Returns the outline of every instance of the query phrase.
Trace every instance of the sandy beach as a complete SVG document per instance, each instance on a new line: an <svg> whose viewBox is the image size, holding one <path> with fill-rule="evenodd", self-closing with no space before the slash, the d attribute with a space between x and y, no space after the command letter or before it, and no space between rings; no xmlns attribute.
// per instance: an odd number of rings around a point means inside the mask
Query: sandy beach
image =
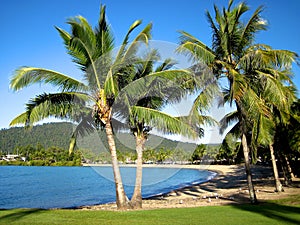
<svg viewBox="0 0 300 225"><path fill-rule="evenodd" d="M159 167L178 168L203 169L217 172L219 174L216 177L209 181L204 183L172 191L166 194L157 196L143 200L143 209L171 208L192 207L207 206L231 204L236 204L249 203L249 196L245 172L243 165L161 165L153 165L144 165L144 167ZM289 195L300 195L300 179L296 178L292 185L288 187L284 186L284 192L280 193L275 192L272 168L263 166L253 166L252 169L253 177L257 198L259 202L263 202L267 200L283 198ZM80 208L84 210L116 210L116 204L110 203L111 204L106 204L91 206L86 206ZM126 166L133 166L131 165L123 165Z"/></svg>

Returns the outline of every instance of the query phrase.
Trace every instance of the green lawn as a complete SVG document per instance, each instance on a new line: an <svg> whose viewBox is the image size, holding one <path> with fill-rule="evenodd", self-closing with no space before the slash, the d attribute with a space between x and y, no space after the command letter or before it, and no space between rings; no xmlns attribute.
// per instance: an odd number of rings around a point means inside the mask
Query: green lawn
<svg viewBox="0 0 300 225"><path fill-rule="evenodd" d="M274 225L279 224L300 224L300 206L299 202L300 196L294 196L289 199L260 204L259 205L213 206L193 208L169 209L150 210L140 211L115 212L109 211L92 211L70 210L24 210L20 209L8 210L0 210L0 224L26 224L30 225L37 224L90 224L123 224L153 224L157 225L166 224L170 225L177 224L207 224L211 225L216 224L244 224L242 225L251 224L270 224ZM295 199L297 199L295 205Z"/></svg>

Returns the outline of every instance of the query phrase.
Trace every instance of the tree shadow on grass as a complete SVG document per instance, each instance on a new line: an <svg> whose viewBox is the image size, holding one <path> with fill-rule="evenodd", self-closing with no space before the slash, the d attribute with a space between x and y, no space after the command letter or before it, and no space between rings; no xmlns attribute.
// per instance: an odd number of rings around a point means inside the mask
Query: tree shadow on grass
<svg viewBox="0 0 300 225"><path fill-rule="evenodd" d="M282 205L274 203L261 203L257 205L252 205L248 204L244 205L233 205L233 207L235 207L241 210L243 210L259 214L264 216L284 223L285 224L300 224L300 207L284 205Z"/></svg>
<svg viewBox="0 0 300 225"><path fill-rule="evenodd" d="M46 210L40 209L15 209L13 210L0 210L0 224L8 224L11 222L17 221L29 215L34 214L39 214Z"/></svg>

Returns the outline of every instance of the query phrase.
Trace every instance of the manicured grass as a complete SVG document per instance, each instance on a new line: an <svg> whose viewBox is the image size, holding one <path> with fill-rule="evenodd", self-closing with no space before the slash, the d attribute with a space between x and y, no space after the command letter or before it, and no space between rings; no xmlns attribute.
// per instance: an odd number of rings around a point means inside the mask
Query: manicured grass
<svg viewBox="0 0 300 225"><path fill-rule="evenodd" d="M0 224L26 224L30 225L37 224L102 224L126 224L154 224L158 225L165 224L178 224L182 225L187 224L223 224L221 225L230 224L256 224L270 224L274 225L279 224L300 224L300 206L299 201L294 205L288 205L292 198L286 200L274 201L257 205L213 206L193 208L168 209L120 212L104 211L92 211L70 210L42 210L28 209L0 210ZM300 196L297 196L298 200L300 199Z"/></svg>

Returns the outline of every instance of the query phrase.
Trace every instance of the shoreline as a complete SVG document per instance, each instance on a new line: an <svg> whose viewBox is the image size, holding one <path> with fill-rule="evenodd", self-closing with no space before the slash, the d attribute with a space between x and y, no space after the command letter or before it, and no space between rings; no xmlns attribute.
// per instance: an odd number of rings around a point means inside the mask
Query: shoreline
<svg viewBox="0 0 300 225"><path fill-rule="evenodd" d="M142 167L149 168L153 167L160 168L176 168L208 170L218 173L215 177L205 182L173 190L167 193L157 195L143 199L143 208L140 210L147 210L165 208L173 208L194 207L220 205L237 204L241 204L250 203L249 198L249 194L245 172L244 165L166 165L146 164ZM274 181L271 167L259 166L252 166L253 180L258 201L261 202L274 199L283 198L290 195L300 195L300 180L298 177L292 186L288 187L284 187L284 192L280 193L274 192ZM83 206L76 209L81 210L117 210L116 203L108 203L106 204L102 204L90 206ZM135 165L128 164L119 166L121 167L135 167ZM111 166L108 164L102 164L99 166ZM94 166L93 164L88 166Z"/></svg>
<svg viewBox="0 0 300 225"><path fill-rule="evenodd" d="M165 168L184 169L190 169L207 170L215 172L217 172L218 174L222 174L232 172L240 166L238 165L207 165L185 164L143 164L143 168ZM110 167L113 165L111 164L87 164L85 163L81 166L86 167ZM136 167L136 164L119 164L119 166L120 168L125 167Z"/></svg>

